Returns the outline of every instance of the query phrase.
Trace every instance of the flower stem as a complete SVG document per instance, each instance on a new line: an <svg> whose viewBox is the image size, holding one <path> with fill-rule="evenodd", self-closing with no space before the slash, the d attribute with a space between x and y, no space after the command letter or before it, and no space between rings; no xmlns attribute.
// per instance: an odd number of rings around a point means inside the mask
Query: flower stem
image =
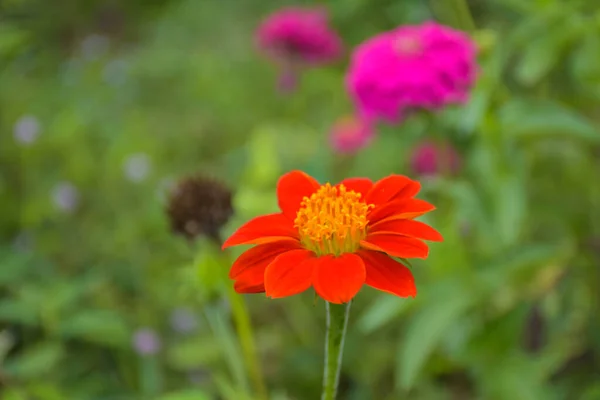
<svg viewBox="0 0 600 400"><path fill-rule="evenodd" d="M342 362L343 349L350 309L351 302L343 305L333 304L326 301L327 317L327 326L325 352L325 361L324 378L322 400L335 400L338 386Z"/></svg>
<svg viewBox="0 0 600 400"><path fill-rule="evenodd" d="M254 336L248 310L243 297L235 292L232 285L227 285L227 294L230 304L240 343L245 363L256 393L258 399L264 400L268 399L266 388L264 383L258 358L254 342Z"/></svg>

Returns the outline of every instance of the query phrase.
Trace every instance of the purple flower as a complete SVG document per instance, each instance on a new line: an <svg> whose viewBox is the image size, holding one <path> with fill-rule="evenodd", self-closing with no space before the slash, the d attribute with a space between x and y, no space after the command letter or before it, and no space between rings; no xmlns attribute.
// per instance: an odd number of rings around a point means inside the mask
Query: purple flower
<svg viewBox="0 0 600 400"><path fill-rule="evenodd" d="M54 187L52 191L52 199L55 206L61 211L69 213L74 211L77 207L79 203L79 193L77 189L74 185L69 182L61 182Z"/></svg>
<svg viewBox="0 0 600 400"><path fill-rule="evenodd" d="M330 134L330 145L337 153L354 153L364 148L370 144L374 136L374 132L370 123L355 116L350 116L339 119L334 125Z"/></svg>
<svg viewBox="0 0 600 400"><path fill-rule="evenodd" d="M36 117L31 115L23 115L15 124L13 130L13 135L16 141L24 145L28 145L33 143L37 138L39 134L40 130L40 126L38 121Z"/></svg>
<svg viewBox="0 0 600 400"><path fill-rule="evenodd" d="M354 52L346 79L346 86L361 113L368 117L380 118L393 122L400 121L406 112L415 109L438 109L452 103L461 103L466 101L470 90L476 79L477 66L476 61L476 48L472 40L464 33L432 22L428 22L417 26L403 26L376 36L359 45Z"/></svg>
<svg viewBox="0 0 600 400"><path fill-rule="evenodd" d="M323 8L307 8L289 7L280 9L267 17L258 28L256 34L256 41L260 50L280 65L284 77L280 79L280 85L285 89L293 88L296 82L295 75L302 67L322 65L335 61L341 56L343 47L342 42L338 34L329 27L326 12Z"/></svg>
<svg viewBox="0 0 600 400"><path fill-rule="evenodd" d="M196 330L198 325L198 321L195 314L189 309L185 308L178 308L172 311L170 320L172 329L179 333L183 334L190 333Z"/></svg>
<svg viewBox="0 0 600 400"><path fill-rule="evenodd" d="M133 348L139 355L143 356L147 356L156 354L160 351L161 347L161 342L160 338L156 332L150 328L141 328L134 333L133 338Z"/></svg>
<svg viewBox="0 0 600 400"><path fill-rule="evenodd" d="M411 158L411 166L414 172L422 176L433 176L444 172L444 170L452 174L456 174L460 170L461 164L461 160L459 155L455 149L448 143L438 143L431 141L423 141L414 148Z"/></svg>

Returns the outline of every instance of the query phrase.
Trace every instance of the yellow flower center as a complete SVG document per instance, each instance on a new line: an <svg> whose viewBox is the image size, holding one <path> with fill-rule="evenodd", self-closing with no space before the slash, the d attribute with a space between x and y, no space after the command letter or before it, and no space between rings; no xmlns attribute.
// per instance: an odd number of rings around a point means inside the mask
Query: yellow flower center
<svg viewBox="0 0 600 400"><path fill-rule="evenodd" d="M368 223L367 216L368 211L375 206L361 201L361 194L346 189L344 185L333 187L328 183L323 185L313 194L309 197L304 197L294 222L299 232L302 244L307 248L313 251L318 255L331 254L338 256L343 253L356 251L360 245L360 241L365 238Z"/></svg>

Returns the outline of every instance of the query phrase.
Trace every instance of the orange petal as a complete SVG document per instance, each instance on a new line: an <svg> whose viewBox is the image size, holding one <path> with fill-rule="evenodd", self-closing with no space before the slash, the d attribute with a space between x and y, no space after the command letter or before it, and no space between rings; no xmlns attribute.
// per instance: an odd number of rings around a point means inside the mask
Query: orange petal
<svg viewBox="0 0 600 400"><path fill-rule="evenodd" d="M294 220L299 209L302 201L305 196L309 196L315 192L321 185L313 178L307 174L301 171L295 170L284 175L278 180L277 188L278 204L283 214L293 221Z"/></svg>
<svg viewBox="0 0 600 400"><path fill-rule="evenodd" d="M313 273L312 283L318 295L328 302L340 304L349 302L358 292L364 283L366 276L365 267L362 259L355 254L347 253L339 257L335 257L330 255L319 257Z"/></svg>
<svg viewBox="0 0 600 400"><path fill-rule="evenodd" d="M419 192L421 186L420 183L402 175L391 175L376 182L366 196L366 203L378 205L394 200L398 200L406 198L411 198Z"/></svg>
<svg viewBox="0 0 600 400"><path fill-rule="evenodd" d="M233 246L243 244L260 244L283 240L298 240L298 231L293 227L293 223L281 213L276 214L271 214L254 218L243 225L226 240L222 247L224 249Z"/></svg>
<svg viewBox="0 0 600 400"><path fill-rule="evenodd" d="M413 220L401 219L396 220L385 220L369 226L369 235L386 234L394 234L406 236L424 240L435 241L442 242L443 238L439 232L423 222Z"/></svg>
<svg viewBox="0 0 600 400"><path fill-rule="evenodd" d="M366 273L366 284L376 289L395 295L402 297L415 297L417 293L413 275L411 271L405 266L394 260L384 253L365 250L359 250L358 255L362 258L365 265Z"/></svg>
<svg viewBox="0 0 600 400"><path fill-rule="evenodd" d="M265 292L265 288L263 283L254 284L250 281L245 281L236 281L234 284L234 289L237 293L244 294L250 294L263 293Z"/></svg>
<svg viewBox="0 0 600 400"><path fill-rule="evenodd" d="M242 253L235 261L230 269L229 276L232 279L237 279L239 276L242 280L244 274L248 273L249 270L259 270L264 276L264 271L269 264L279 255L288 251L300 248L300 243L296 241L279 241L281 242L276 242L258 245Z"/></svg>
<svg viewBox="0 0 600 400"><path fill-rule="evenodd" d="M373 186L373 182L367 178L349 178L344 180L339 184L343 184L347 190L351 190L357 193L360 193L362 199L366 199L365 198L367 194Z"/></svg>
<svg viewBox="0 0 600 400"><path fill-rule="evenodd" d="M367 238L360 242L362 248L370 250L383 252L395 257L406 258L427 258L428 254L428 247L425 243L418 239L398 235L382 234L367 236Z"/></svg>
<svg viewBox="0 0 600 400"><path fill-rule="evenodd" d="M278 298L290 296L300 293L308 289L311 285L311 279L313 272L313 268L317 259L312 251L301 249L297 249L286 252L275 258L268 266L264 274L266 294L272 298Z"/></svg>
<svg viewBox="0 0 600 400"><path fill-rule="evenodd" d="M368 215L369 225L370 226L383 221L402 219L412 219L431 211L435 209L435 206L423 200L413 198L389 202L374 208Z"/></svg>

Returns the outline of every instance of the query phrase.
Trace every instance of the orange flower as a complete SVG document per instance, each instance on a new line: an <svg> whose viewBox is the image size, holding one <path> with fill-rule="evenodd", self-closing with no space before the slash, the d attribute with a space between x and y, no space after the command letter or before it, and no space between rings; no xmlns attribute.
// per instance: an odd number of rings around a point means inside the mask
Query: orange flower
<svg viewBox="0 0 600 400"><path fill-rule="evenodd" d="M280 178L277 188L278 201L281 212L254 218L242 226L224 243L223 248L238 245L258 245L243 253L233 264L229 276L235 281L234 288L239 293L266 293L271 299L295 295L313 287L319 296L331 303L345 303L350 301L365 284L382 291L403 297L416 296L416 288L411 270L390 257L407 258L427 258L429 248L422 240L443 241L442 237L435 229L413 219L435 209L433 205L413 197L420 191L420 183L401 175L391 175L374 183L366 178L349 178L334 186L329 184L321 185L315 179L300 171L292 171Z"/></svg>

